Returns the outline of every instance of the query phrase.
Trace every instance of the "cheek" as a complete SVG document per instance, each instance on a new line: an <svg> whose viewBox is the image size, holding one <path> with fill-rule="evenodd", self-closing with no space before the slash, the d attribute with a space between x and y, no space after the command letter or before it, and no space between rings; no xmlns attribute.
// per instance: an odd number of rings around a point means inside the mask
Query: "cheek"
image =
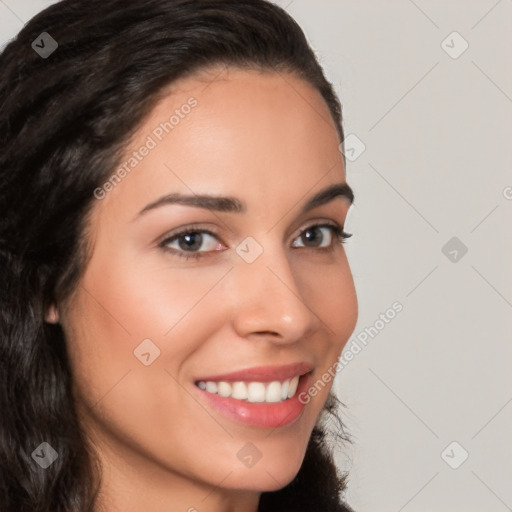
<svg viewBox="0 0 512 512"><path fill-rule="evenodd" d="M309 423L313 424L318 422L337 372L335 364L339 358L356 325L358 314L357 298L351 272L345 254L336 264L316 267L315 272L303 272L303 284L308 305L323 322L325 336L319 339L316 345L318 366L309 383L309 387L303 393L301 397L308 405Z"/></svg>
<svg viewBox="0 0 512 512"><path fill-rule="evenodd" d="M209 420L204 410L183 390L181 382L188 369L187 365L190 357L206 341L223 317L215 286L225 273L223 269L205 271L163 268L128 272L120 266L104 274L102 266L91 266L85 275L78 294L70 305L65 327L78 402L85 404L97 421L120 437L127 436L145 446L152 453L161 452L163 447L157 443L166 437L199 439L206 434L200 426ZM160 355L147 367L135 356L134 351L148 337L158 348ZM175 453L162 453L162 457L177 459ZM180 411L180 421L176 422L176 411Z"/></svg>
<svg viewBox="0 0 512 512"><path fill-rule="evenodd" d="M186 320L189 315L212 289L225 272L224 268L185 268L181 266L168 264L163 260L153 263L124 264L118 260L115 268L109 268L104 264L97 264L89 269L88 273L84 276L84 287L87 288L91 315L89 319L100 333L102 332L113 341L120 338L129 339L131 343L147 338L153 337L163 339L181 323Z"/></svg>
<svg viewBox="0 0 512 512"><path fill-rule="evenodd" d="M176 385L170 375L180 381L187 372L190 358L209 339L212 331L225 321L226 315L222 308L225 301L219 300L217 284L229 268L192 269L174 268L167 264L149 265L140 265L130 269L122 265L109 268L96 263L88 268L77 296L70 309L70 329L65 329L73 371L81 394L91 403L98 401L115 385L117 394L124 394L128 387L130 400L139 400L145 395L152 396L156 389L165 389Z"/></svg>
<svg viewBox="0 0 512 512"><path fill-rule="evenodd" d="M357 297L351 272L344 252L337 260L337 264L318 266L312 272L304 268L300 270L304 290L304 297L307 301L308 305L323 322L329 341L329 351L340 352L355 328L358 315Z"/></svg>

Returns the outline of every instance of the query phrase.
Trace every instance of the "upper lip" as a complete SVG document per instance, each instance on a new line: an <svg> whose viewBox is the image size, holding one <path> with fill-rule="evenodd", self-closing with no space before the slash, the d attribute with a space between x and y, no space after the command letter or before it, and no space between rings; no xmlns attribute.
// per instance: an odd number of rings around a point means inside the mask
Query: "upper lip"
<svg viewBox="0 0 512 512"><path fill-rule="evenodd" d="M227 382L248 381L268 382L277 381L283 381L293 377L302 375L309 372L313 369L313 365L306 362L301 362L278 366L261 366L249 368L233 372L203 377L195 381L212 381L216 382L223 381Z"/></svg>

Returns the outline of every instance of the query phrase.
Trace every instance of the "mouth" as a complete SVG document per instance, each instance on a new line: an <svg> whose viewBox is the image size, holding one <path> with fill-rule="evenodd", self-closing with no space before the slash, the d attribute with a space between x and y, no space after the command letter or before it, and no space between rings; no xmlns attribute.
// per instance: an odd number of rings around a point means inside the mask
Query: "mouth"
<svg viewBox="0 0 512 512"><path fill-rule="evenodd" d="M235 373L212 377L202 378L194 382L197 392L203 401L217 413L239 423L262 428L277 428L292 424L301 416L306 404L299 400L301 393L307 391L313 370L311 365L301 364L277 368L260 367Z"/></svg>
<svg viewBox="0 0 512 512"><path fill-rule="evenodd" d="M197 381L196 386L209 393L218 395L222 397L237 399L252 403L259 403L263 402L270 403L278 403L293 398L296 393L299 381L301 376L295 376L290 379L282 381L274 381L265 383L256 381L238 381L234 382L218 381Z"/></svg>

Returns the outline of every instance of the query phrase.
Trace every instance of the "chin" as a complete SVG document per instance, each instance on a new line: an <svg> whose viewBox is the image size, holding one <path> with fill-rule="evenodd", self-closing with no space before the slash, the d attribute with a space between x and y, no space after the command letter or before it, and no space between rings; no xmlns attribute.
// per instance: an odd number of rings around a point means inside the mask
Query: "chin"
<svg viewBox="0 0 512 512"><path fill-rule="evenodd" d="M243 469L236 471L229 480L232 487L238 489L252 490L262 492L269 492L281 489L290 483L295 477L299 471L302 463L302 458L298 460L296 452L293 457L286 458L284 457L278 459L274 457L263 464L263 458L251 468Z"/></svg>

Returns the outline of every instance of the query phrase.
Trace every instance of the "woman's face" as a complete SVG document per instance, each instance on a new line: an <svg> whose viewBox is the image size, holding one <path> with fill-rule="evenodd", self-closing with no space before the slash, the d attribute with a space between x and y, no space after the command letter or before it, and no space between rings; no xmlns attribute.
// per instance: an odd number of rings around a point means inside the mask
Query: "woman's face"
<svg viewBox="0 0 512 512"><path fill-rule="evenodd" d="M351 201L344 195L345 173L334 124L319 92L292 75L231 69L181 80L154 109L133 138L119 167L129 162L111 183L97 192L90 225L92 255L74 296L58 314L67 338L80 419L103 460L105 493L132 506L138 498L146 504L156 496L170 495L179 506L213 510L230 489L240 497L280 488L290 482L299 470L309 438L333 383L321 378L336 361L355 326L357 314L356 295L345 251L331 226L343 227ZM287 392L285 381L307 372L293 398L282 401ZM318 392L305 406L296 398L299 391L319 381ZM339 190L310 205L317 194L338 184ZM250 400L223 396L235 391L235 396L248 396ZM259 402L265 393L270 402Z"/></svg>

